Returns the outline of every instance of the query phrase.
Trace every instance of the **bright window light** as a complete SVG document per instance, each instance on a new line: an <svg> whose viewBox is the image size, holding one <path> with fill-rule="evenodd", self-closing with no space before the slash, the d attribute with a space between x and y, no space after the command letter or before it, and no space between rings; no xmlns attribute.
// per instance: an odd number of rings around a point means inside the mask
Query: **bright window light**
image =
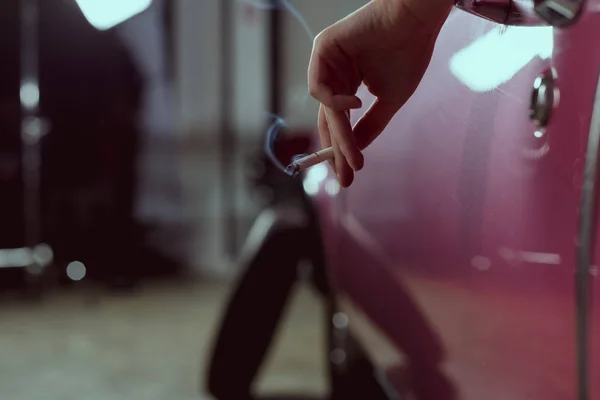
<svg viewBox="0 0 600 400"><path fill-rule="evenodd" d="M84 15L90 24L99 30L107 30L131 18L147 9L151 4L153 0L75 0Z"/></svg>

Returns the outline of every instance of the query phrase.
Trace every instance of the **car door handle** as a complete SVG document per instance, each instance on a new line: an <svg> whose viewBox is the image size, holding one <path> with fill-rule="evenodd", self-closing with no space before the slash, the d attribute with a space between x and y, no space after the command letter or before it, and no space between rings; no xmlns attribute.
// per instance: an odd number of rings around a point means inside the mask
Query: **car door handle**
<svg viewBox="0 0 600 400"><path fill-rule="evenodd" d="M566 26L572 24L578 18L584 0L455 0L455 7L464 11L498 23L506 25L527 26L539 26L550 25L558 27Z"/></svg>

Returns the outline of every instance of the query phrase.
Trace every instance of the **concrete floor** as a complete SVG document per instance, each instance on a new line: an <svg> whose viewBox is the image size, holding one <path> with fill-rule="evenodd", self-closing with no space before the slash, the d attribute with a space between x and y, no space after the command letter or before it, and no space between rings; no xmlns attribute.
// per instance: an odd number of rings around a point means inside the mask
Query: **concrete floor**
<svg viewBox="0 0 600 400"><path fill-rule="evenodd" d="M89 290L76 289L68 293L50 295L42 304L26 304L14 301L5 301L0 310L0 391L2 400L179 400L210 399L202 392L205 360L210 354L211 343L229 287L217 284L192 284L181 287L169 283L145 288L135 295L99 294L92 299ZM320 395L326 392L323 331L323 309L314 295L308 289L301 289L286 317L286 321L258 382L257 391L262 394L282 393Z"/></svg>

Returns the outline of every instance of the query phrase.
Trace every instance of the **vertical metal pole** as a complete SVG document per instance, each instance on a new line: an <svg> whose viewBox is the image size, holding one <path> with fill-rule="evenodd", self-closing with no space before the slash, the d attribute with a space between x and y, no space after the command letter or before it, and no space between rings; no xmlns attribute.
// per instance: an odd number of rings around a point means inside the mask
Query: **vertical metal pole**
<svg viewBox="0 0 600 400"><path fill-rule="evenodd" d="M270 11L269 30L268 36L270 56L270 111L275 115L280 115L281 109L281 60L281 56L282 48L281 44L282 30L282 13L280 9L280 0L271 0L272 7Z"/></svg>
<svg viewBox="0 0 600 400"><path fill-rule="evenodd" d="M225 226L224 233L225 252L231 257L235 256L237 249L237 225L235 207L235 171L234 167L236 147L234 130L232 125L234 90L234 74L233 33L234 26L231 22L233 17L232 0L220 0L221 8L221 73L221 133L220 137L222 185L222 209Z"/></svg>
<svg viewBox="0 0 600 400"><path fill-rule="evenodd" d="M20 0L21 37L20 50L20 91L21 117L21 131L24 190L24 203L25 235L26 245L32 248L40 243L41 229L40 190L40 140L44 129L42 121L38 116L40 95L39 84L38 31L39 15L38 0Z"/></svg>

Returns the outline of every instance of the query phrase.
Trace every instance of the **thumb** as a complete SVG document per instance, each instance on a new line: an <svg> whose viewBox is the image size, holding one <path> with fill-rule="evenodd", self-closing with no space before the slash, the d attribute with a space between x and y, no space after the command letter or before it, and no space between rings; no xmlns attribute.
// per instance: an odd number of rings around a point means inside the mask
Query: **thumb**
<svg viewBox="0 0 600 400"><path fill-rule="evenodd" d="M363 115L355 125L353 131L359 148L362 150L371 144L383 131L397 112L401 108L393 103L376 99L367 111Z"/></svg>

